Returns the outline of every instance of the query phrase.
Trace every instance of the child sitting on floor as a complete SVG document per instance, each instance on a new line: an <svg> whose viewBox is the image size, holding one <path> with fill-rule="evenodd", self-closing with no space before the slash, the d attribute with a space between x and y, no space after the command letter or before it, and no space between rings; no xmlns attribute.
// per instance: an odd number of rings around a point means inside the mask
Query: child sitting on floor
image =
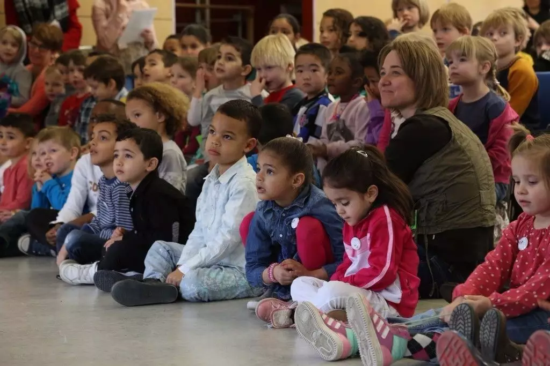
<svg viewBox="0 0 550 366"><path fill-rule="evenodd" d="M290 285L298 278L305 276L328 280L341 262L344 249L342 243L342 220L337 214L333 204L328 200L322 191L313 185L313 159L306 145L297 139L290 137L283 137L272 140L262 147L257 163L256 188L261 201L254 212L246 216L241 225L241 235L246 247L246 272L249 283L253 286L272 290L274 296L282 300L290 300ZM286 305L281 300L267 299L259 302L256 312L259 318L270 323L276 328L282 326L277 321L278 317L272 318L272 307L279 303Z"/></svg>
<svg viewBox="0 0 550 366"><path fill-rule="evenodd" d="M189 106L189 101L187 97L172 87L161 83L151 83L133 90L127 95L126 114L129 119L139 127L153 129L161 136L164 148L163 157L158 169L160 177L164 179L181 192L185 193L187 163L181 150L173 140L176 133L181 127L182 123L185 119Z"/></svg>
<svg viewBox="0 0 550 366"><path fill-rule="evenodd" d="M65 272L65 278L69 278L71 284L94 284L103 291L110 292L114 283L128 277L116 271L143 273L144 269L144 260L152 244L159 239L179 243L185 243L194 225L194 215L181 192L159 177L157 169L162 159L163 151L163 143L157 132L149 129L134 128L118 135L114 153L114 169L118 180L128 184L132 191L130 197L130 209L134 230L128 231L117 227L110 240L105 243L103 257L97 262L82 265L76 264L71 266L72 275Z"/></svg>
<svg viewBox="0 0 550 366"><path fill-rule="evenodd" d="M363 85L363 71L357 53L341 53L331 60L328 75L328 89L331 94L340 96L339 100L332 103L326 108L324 115L324 121L320 140L309 138L308 143L313 155L317 160L317 166L321 172L328 161L354 146L362 146L367 136L367 128L370 118L370 114L366 100L360 96L360 91Z"/></svg>
<svg viewBox="0 0 550 366"><path fill-rule="evenodd" d="M81 105L86 99L90 97L90 88L84 76L84 72L86 68L86 56L79 50L69 51L66 57L69 59L67 71L69 80L74 93L66 98L62 103L61 109L59 115L59 125L63 126L67 125L71 127L75 126L78 119Z"/></svg>
<svg viewBox="0 0 550 366"><path fill-rule="evenodd" d="M54 64L60 72L62 76L62 81L65 87L66 95L72 95L75 90L71 83L69 76L69 66L71 58L70 57L72 52L77 52L75 51L69 51L63 53L57 57Z"/></svg>
<svg viewBox="0 0 550 366"><path fill-rule="evenodd" d="M256 69L257 76L251 86L252 103L258 106L271 103L280 103L286 105L291 111L305 96L293 83L295 50L290 41L284 34L276 34L265 37L256 44L251 55L252 66ZM261 94L265 88L270 94L264 98Z"/></svg>
<svg viewBox="0 0 550 366"><path fill-rule="evenodd" d="M143 69L143 82L146 83L157 82L169 84L171 76L171 68L177 61L178 57L172 53L158 49L150 52L145 58L145 63Z"/></svg>
<svg viewBox="0 0 550 366"><path fill-rule="evenodd" d="M349 28L354 18L350 12L344 9L334 8L324 12L320 23L320 43L329 49L333 57L339 53L341 47L347 44L349 33Z"/></svg>
<svg viewBox="0 0 550 366"><path fill-rule="evenodd" d="M62 74L57 67L52 65L45 70L45 89L46 95L50 103L49 109L44 121L44 125L47 127L52 126L58 126L61 107L63 102L66 97L65 87Z"/></svg>
<svg viewBox="0 0 550 366"><path fill-rule="evenodd" d="M255 148L258 135L262 123L259 111L247 101L233 100L220 106L213 119L206 144L206 150L215 166L206 179L197 206L197 222L185 245L161 241L154 243L147 255L145 262L144 282L133 280L125 280L114 285L111 292L114 300L125 306L171 303L177 300L179 293L184 300L197 302L235 299L256 296L261 293L262 288L252 288L247 281L245 271L245 251L239 236L239 227L244 217L254 210L258 201L255 180L255 173L246 160L246 154Z"/></svg>

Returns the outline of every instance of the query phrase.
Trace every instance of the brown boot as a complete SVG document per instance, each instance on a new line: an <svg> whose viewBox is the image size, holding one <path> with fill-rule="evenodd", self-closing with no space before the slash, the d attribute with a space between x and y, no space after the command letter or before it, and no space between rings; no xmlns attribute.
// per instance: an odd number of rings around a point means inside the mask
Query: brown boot
<svg viewBox="0 0 550 366"><path fill-rule="evenodd" d="M523 352L523 347L512 342L508 337L506 331L506 318L502 312L494 308L488 311L483 318L480 331L480 339L482 355L487 360L494 361L500 364L503 363L509 363L521 360Z"/></svg>

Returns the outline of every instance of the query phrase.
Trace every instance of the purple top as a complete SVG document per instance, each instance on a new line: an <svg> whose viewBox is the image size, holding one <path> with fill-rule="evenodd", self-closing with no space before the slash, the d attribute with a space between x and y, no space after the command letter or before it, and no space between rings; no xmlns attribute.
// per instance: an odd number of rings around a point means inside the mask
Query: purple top
<svg viewBox="0 0 550 366"><path fill-rule="evenodd" d="M367 126L367 133L365 137L365 143L372 145L377 145L381 129L384 121L385 115L385 110L381 105L379 99L375 99L367 103L370 114L370 121Z"/></svg>

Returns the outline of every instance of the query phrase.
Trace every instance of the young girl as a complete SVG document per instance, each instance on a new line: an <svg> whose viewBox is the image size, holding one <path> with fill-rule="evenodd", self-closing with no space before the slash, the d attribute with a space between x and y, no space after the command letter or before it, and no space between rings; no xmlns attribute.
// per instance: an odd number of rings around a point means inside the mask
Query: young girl
<svg viewBox="0 0 550 366"><path fill-rule="evenodd" d="M2 108L4 113L8 107L19 107L28 101L32 82L32 75L23 64L23 62L27 54L26 36L22 29L15 26L6 26L0 30L0 75L2 75L2 84L6 84L1 88L8 90L2 98L8 102Z"/></svg>
<svg viewBox="0 0 550 366"><path fill-rule="evenodd" d="M266 287L272 290L275 297L285 301L290 299L290 286L295 279L304 276L309 276L324 280L328 280L342 260L343 251L342 240L342 222L331 203L320 190L313 185L313 160L307 146L297 139L290 137L282 137L269 141L262 149L258 157L256 183L258 194L261 201L254 212L245 217L241 225L241 235L246 247L246 273L249 283L254 287ZM259 318L270 323L276 328L285 326L277 321L288 318L272 312L272 308L278 304L287 305L282 301L275 299L267 299L257 304L256 313Z"/></svg>
<svg viewBox="0 0 550 366"><path fill-rule="evenodd" d="M185 192L187 164L181 150L173 140L176 133L181 127L182 123L185 119L189 108L189 101L187 97L172 87L161 83L151 83L130 91L127 97L126 114L129 120L142 128L149 128L158 132L162 139L164 148L162 161L158 168L159 176L169 182L181 192Z"/></svg>
<svg viewBox="0 0 550 366"><path fill-rule="evenodd" d="M390 40L389 34L384 23L378 18L367 16L362 16L354 19L354 20L350 25L349 32L349 36L347 44L359 51L363 50L380 51Z"/></svg>
<svg viewBox="0 0 550 366"><path fill-rule="evenodd" d="M191 24L186 26L182 32L180 37L181 49L182 49L181 56L188 56L197 57L200 51L210 46L211 38L209 31L201 25L197 24Z"/></svg>
<svg viewBox="0 0 550 366"><path fill-rule="evenodd" d="M335 8L337 9L330 9L323 13L320 25L320 42L329 49L333 56L339 53L340 48L347 43L348 37L348 33L350 25L353 21L353 15L347 10Z"/></svg>
<svg viewBox="0 0 550 366"><path fill-rule="evenodd" d="M143 56L133 62L131 66L133 77L134 88L137 88L142 86L144 82L143 79L143 69L145 65L145 56Z"/></svg>
<svg viewBox="0 0 550 366"><path fill-rule="evenodd" d="M297 19L293 15L284 13L280 14L273 19L269 27L269 35L277 34L281 33L288 37L288 38L296 50L298 48L296 42L300 40L300 25Z"/></svg>
<svg viewBox="0 0 550 366"><path fill-rule="evenodd" d="M353 146L362 146L365 140L369 118L369 111L366 100L359 95L363 84L363 71L357 53L342 53L333 58L330 64L328 72L328 90L333 95L339 95L340 99L330 104L325 110L325 121L322 128L321 140L309 138L308 143L313 155L317 160L317 166L321 172L327 162Z"/></svg>
<svg viewBox="0 0 550 366"><path fill-rule="evenodd" d="M179 57L183 56L183 53L180 42L180 37L176 34L168 36L164 42L162 50L163 49L164 50L172 53Z"/></svg>
<svg viewBox="0 0 550 366"><path fill-rule="evenodd" d="M428 21L430 17L429 8L426 0L392 0L392 8L394 20L387 27L390 35L392 39L395 39L399 34L419 31Z"/></svg>

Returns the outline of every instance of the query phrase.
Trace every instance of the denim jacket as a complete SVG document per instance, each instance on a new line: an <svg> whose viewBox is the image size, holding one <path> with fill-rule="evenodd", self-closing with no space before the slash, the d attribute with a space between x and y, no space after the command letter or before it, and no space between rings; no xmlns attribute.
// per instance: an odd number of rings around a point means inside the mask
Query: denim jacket
<svg viewBox="0 0 550 366"><path fill-rule="evenodd" d="M280 263L286 259L293 259L300 262L297 251L295 229L291 228L293 219L307 216L315 218L321 222L330 240L334 258L334 262L323 266L330 278L336 268L342 261L344 249L342 237L343 221L338 215L334 207L321 190L311 185L302 191L290 206L283 208L279 206L273 201L261 201L257 206L249 231L246 243L246 273L249 283L256 287L265 286L262 277L263 271L271 264L276 262ZM277 297L285 300L290 298L290 286L284 286L276 284L273 289Z"/></svg>

